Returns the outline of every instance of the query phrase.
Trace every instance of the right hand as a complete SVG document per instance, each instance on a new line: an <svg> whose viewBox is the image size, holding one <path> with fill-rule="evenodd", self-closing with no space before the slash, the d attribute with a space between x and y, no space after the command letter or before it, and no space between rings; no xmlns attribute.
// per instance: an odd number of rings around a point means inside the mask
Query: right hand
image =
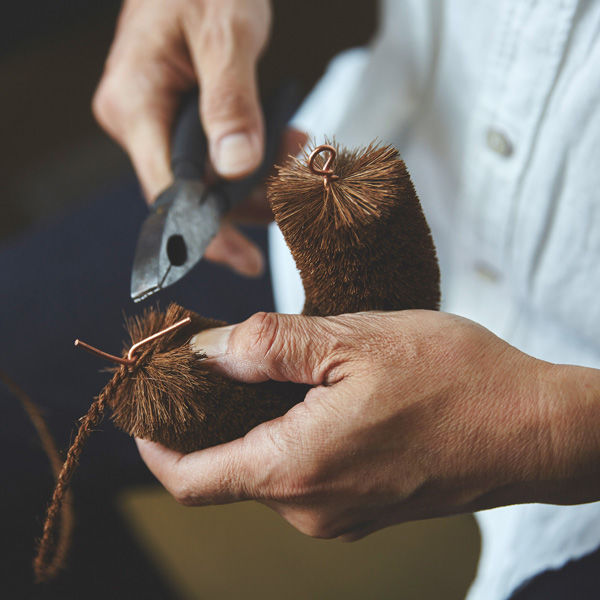
<svg viewBox="0 0 600 600"><path fill-rule="evenodd" d="M526 502L573 504L600 500L600 434L600 370L547 363L520 352L477 323L439 311L405 310L394 312L376 311L325 317L260 313L239 324L200 332L189 341L192 351L206 356L202 364L216 372L241 382L288 381L312 385L305 398L281 417L258 425L242 438L184 455L154 442L137 440L144 462L177 500L190 506L255 499L274 509L297 529L312 536L353 540L392 524Z"/></svg>
<svg viewBox="0 0 600 600"><path fill-rule="evenodd" d="M197 85L201 88L199 112L207 137L212 166L224 178L240 178L253 171L261 163L264 144L263 118L258 98L255 63L267 41L271 18L269 0L125 0L114 39L101 80L93 100L93 111L100 124L129 154L149 203L172 182L169 151L171 131L182 93ZM225 225L204 254L209 259L227 264L241 274L256 275L262 271L262 257L258 248L230 225ZM292 151L299 150L297 141ZM251 201L246 208L252 211Z"/></svg>

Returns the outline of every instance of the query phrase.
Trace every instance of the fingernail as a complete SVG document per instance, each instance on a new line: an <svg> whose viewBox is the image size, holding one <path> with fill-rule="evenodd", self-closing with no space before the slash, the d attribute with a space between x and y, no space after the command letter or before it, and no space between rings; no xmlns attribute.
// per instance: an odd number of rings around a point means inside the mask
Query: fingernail
<svg viewBox="0 0 600 600"><path fill-rule="evenodd" d="M205 330L197 334L191 338L190 345L193 351L197 353L206 355L207 358L217 358L225 354L227 350L230 333L234 326L228 326Z"/></svg>
<svg viewBox="0 0 600 600"><path fill-rule="evenodd" d="M249 173L257 167L261 156L261 151L257 135L252 135L245 133L235 133L226 136L217 142L213 159L214 165L219 174L224 177L239 177Z"/></svg>

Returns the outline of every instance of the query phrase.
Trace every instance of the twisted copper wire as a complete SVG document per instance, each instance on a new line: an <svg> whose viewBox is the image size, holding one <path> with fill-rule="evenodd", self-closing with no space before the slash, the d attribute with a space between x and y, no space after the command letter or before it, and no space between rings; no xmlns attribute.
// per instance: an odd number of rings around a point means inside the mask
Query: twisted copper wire
<svg viewBox="0 0 600 600"><path fill-rule="evenodd" d="M77 347L81 347L91 353L121 365L132 366L136 362L138 358L136 354L140 347L181 327L190 323L191 319L187 317L170 326L159 331L133 344L129 350L126 358L119 357L105 352L77 338L73 344Z"/></svg>
<svg viewBox="0 0 600 600"><path fill-rule="evenodd" d="M336 157L337 151L331 144L323 144L315 148L309 156L308 163L309 169L315 174L323 176L323 184L325 189L328 190L331 181L339 179L339 177L333 172L332 164ZM322 168L317 167L314 163L317 156L323 152L328 152L329 154Z"/></svg>

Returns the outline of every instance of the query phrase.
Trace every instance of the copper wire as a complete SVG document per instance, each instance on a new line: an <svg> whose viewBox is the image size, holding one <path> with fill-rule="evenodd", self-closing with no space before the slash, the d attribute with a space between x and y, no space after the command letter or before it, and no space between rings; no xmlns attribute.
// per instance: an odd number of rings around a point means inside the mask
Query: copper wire
<svg viewBox="0 0 600 600"><path fill-rule="evenodd" d="M75 340L74 345L79 346L91 353L101 357L126 366L131 366L135 363L137 359L134 355L139 348L149 342L165 335L170 332L190 323L192 318L187 317L170 326L132 345L129 350L126 358L115 356L98 349L78 339Z"/></svg>
<svg viewBox="0 0 600 600"><path fill-rule="evenodd" d="M308 161L308 168L315 174L323 176L323 184L326 190L328 189L330 182L340 178L333 172L332 164L336 157L337 152L333 146L328 144L323 144L315 148L310 155ZM325 151L329 153L329 154L322 168L315 166L314 161L318 155Z"/></svg>
<svg viewBox="0 0 600 600"><path fill-rule="evenodd" d="M132 364L128 359L109 354L90 345L76 338L74 345L78 347L81 347L87 351L98 356L117 363L128 366Z"/></svg>
<svg viewBox="0 0 600 600"><path fill-rule="evenodd" d="M127 359L129 361L135 361L134 356L136 350L147 343L192 322L190 317L186 317L170 326L132 345L128 352Z"/></svg>

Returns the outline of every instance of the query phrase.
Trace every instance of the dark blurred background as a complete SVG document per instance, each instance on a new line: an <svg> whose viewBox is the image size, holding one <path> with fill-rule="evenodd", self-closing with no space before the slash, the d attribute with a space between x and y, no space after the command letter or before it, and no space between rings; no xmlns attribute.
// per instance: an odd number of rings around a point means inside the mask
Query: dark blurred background
<svg viewBox="0 0 600 600"><path fill-rule="evenodd" d="M72 351L71 340L78 336L110 351L118 351L122 334L120 312L133 310L127 294L133 243L146 210L126 155L97 127L89 107L111 42L120 5L117 0L32 0L3 4L0 20L0 273L0 370L6 370L39 403L61 449L68 447L75 424L108 377L94 359ZM262 506L253 503L191 510L177 506L146 472L130 440L105 422L86 447L74 484L76 527L68 568L53 586L31 585L31 557L53 481L38 440L17 401L0 384L0 478L0 598L147 598L347 598L460 599L473 576L479 540L470 516L397 526L350 545L306 538ZM275 1L272 40L260 66L261 85L266 93L283 77L293 76L307 92L332 56L343 48L368 43L376 27L376 3L359 0ZM268 276L256 282L239 278L218 267L203 264L191 278L172 288L170 298L212 317L233 321L272 306ZM264 232L248 232L264 247Z"/></svg>

